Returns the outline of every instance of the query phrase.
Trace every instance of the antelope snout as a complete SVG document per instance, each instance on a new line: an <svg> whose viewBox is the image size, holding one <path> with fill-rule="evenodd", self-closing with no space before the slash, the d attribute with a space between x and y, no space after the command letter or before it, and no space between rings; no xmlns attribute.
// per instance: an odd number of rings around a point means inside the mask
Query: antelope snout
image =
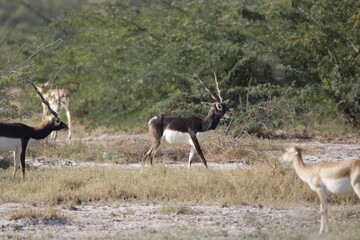
<svg viewBox="0 0 360 240"><path fill-rule="evenodd" d="M226 118L230 118L232 116L232 112L229 111L225 113L224 116Z"/></svg>
<svg viewBox="0 0 360 240"><path fill-rule="evenodd" d="M65 123L61 122L59 131L68 131L69 129L69 128Z"/></svg>

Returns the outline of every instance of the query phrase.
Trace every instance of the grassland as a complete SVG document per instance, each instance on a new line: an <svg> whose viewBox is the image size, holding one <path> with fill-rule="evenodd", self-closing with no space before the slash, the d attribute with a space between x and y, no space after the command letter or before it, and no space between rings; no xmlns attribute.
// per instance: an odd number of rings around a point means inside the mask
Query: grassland
<svg viewBox="0 0 360 240"><path fill-rule="evenodd" d="M295 239L353 239L359 232L359 201L355 195L340 197L330 196L330 203L335 212L331 214L333 233L325 238L317 238L319 217L317 196L300 180L289 166L283 165L277 160L285 141L260 140L247 135L234 138L217 133L210 135L211 139L202 145L209 163L243 163L242 167L224 169L197 167L188 170L182 167L166 167L165 163L185 164L189 148L181 146L173 148L163 147L159 153L153 167L137 168L123 168L129 164L137 164L149 146L149 140L146 134L119 133L118 135L107 135L79 138L68 142L61 140L56 143L41 143L28 152L27 182L23 182L19 178L12 180L11 154L4 154L0 163L0 203L5 206L15 204L15 209L4 210L4 217L7 223L3 225L4 233L1 237L12 238L17 236L38 239L56 238L60 236L50 231L48 235L25 236L26 228L35 229L49 229L38 223L27 225L37 219L43 222L54 220L77 226L88 220L77 215L89 206L112 206L112 211L103 213L102 218L112 222L119 216L126 216L126 220L121 218L118 225L105 224L103 228L108 228L108 232L104 233L99 230L95 238L84 234L85 239L189 239ZM140 206L156 206L148 215L148 224L152 226L153 222L163 219L164 228L137 226L135 222L141 222L146 215ZM212 224L220 221L228 215L233 217L225 225L199 228L200 220ZM326 150L310 146L306 148L306 154L323 155ZM136 227L129 231L116 231L133 218ZM86 163L90 161L97 164L91 165L76 165L57 164L66 160ZM46 162L39 167L34 164L40 156ZM200 206L211 206L214 210L204 211ZM112 153L112 157L103 157L104 152ZM171 222L179 218L176 225L167 225ZM94 222L101 221L94 216ZM10 220L16 225L8 225ZM232 210L224 213L227 208ZM25 206L22 210L17 207ZM129 207L119 208L124 205Z"/></svg>

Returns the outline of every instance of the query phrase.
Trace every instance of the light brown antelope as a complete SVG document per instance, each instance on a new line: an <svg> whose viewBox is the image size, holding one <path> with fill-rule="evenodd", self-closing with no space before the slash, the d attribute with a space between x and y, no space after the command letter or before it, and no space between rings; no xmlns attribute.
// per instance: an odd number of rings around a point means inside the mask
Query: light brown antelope
<svg viewBox="0 0 360 240"><path fill-rule="evenodd" d="M71 139L72 130L71 125L70 103L70 95L68 91L64 89L52 89L50 85L50 81L40 85L38 88L43 95L45 99L49 102L50 106L55 112L59 114L62 108L63 109L64 109L66 113L67 121L69 129L68 134L68 139ZM48 111L48 109L46 105L42 102L43 111L43 115L47 117ZM55 140L56 138L56 132L52 132L50 139Z"/></svg>
<svg viewBox="0 0 360 240"><path fill-rule="evenodd" d="M223 101L216 76L215 74L215 80L218 96L217 98L201 79L195 74L198 78L200 82L215 101L214 103L201 103L210 108L206 117L202 119L197 117L167 117L159 115L154 117L148 122L149 130L152 140L152 146L145 154L142 160L143 167L147 158L150 160L150 164L152 165L155 153L164 139L169 144L186 144L191 146L188 162L188 168L192 167L191 166L195 151L198 153L204 165L207 167L207 162L201 149L200 144L205 139L205 132L211 130L215 130L221 118L228 118L232 115L227 106L229 100Z"/></svg>
<svg viewBox="0 0 360 240"><path fill-rule="evenodd" d="M38 125L34 127L29 126L21 123L0 123L0 152L13 151L14 153L14 167L13 178L15 178L17 170L19 169L21 163L22 173L22 178L25 182L25 156L27 148L37 141L45 138L54 131L64 130L68 130L67 125L60 120L56 112L52 110L48 102L44 98L41 94L39 90L31 83L35 90L42 100L42 102L46 105L53 116L49 116Z"/></svg>
<svg viewBox="0 0 360 240"><path fill-rule="evenodd" d="M329 231L328 222L328 202L327 204L328 193L339 194L356 193L360 199L360 160L351 160L339 162L322 162L312 165L308 165L303 162L300 148L296 147L288 147L282 156L282 160L292 162L296 172L300 179L308 184L312 190L316 192L320 200L321 218L321 224L319 234Z"/></svg>

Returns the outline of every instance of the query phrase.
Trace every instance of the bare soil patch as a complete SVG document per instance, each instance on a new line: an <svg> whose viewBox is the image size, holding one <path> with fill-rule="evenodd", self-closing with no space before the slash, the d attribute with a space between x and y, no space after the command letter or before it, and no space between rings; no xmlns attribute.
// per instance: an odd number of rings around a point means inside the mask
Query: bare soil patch
<svg viewBox="0 0 360 240"><path fill-rule="evenodd" d="M168 230L175 229L189 229L196 230L200 232L210 232L217 233L221 232L226 236L235 236L242 232L252 233L253 232L262 231L271 227L281 226L283 228L293 228L297 226L305 226L313 224L314 222L307 220L307 216L317 212L317 208L277 209L245 206L239 207L195 206L182 206L151 204L144 205L138 204L121 204L97 206L98 205L80 205L74 208L63 208L59 210L63 215L68 217L69 221L44 221L37 219L30 219L26 218L17 220L7 220L11 212L23 208L28 208L37 209L37 207L31 206L27 206L20 204L10 203L1 205L0 210L1 217L0 222L1 231L0 236L7 237L15 237L41 239L49 238L60 239L70 239L75 238L79 239L98 238L114 238L117 236L132 236L144 234L158 233L169 234ZM167 212L167 208L172 209Z"/></svg>

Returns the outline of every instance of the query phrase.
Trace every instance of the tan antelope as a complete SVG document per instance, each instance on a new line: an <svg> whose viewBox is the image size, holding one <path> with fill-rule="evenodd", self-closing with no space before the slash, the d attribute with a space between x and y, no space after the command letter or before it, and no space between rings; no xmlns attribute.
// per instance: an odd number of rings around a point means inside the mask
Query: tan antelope
<svg viewBox="0 0 360 240"><path fill-rule="evenodd" d="M355 192L360 199L360 160L351 160L339 162L322 162L312 165L308 165L304 163L302 158L301 149L297 147L288 147L282 156L282 160L293 163L296 172L300 179L308 184L312 190L316 192L320 200L321 218L321 224L319 234L329 231L328 222L328 202L327 204L328 193L339 194L345 194Z"/></svg>
<svg viewBox="0 0 360 240"><path fill-rule="evenodd" d="M202 119L197 117L166 117L161 115L153 117L148 123L149 127L149 131L152 139L152 146L145 154L142 160L143 167L147 158L150 160L150 164L152 165L155 153L164 139L169 144L186 144L191 146L188 162L188 168L192 167L191 166L195 151L198 153L204 165L207 167L207 162L201 149L200 144L205 139L205 132L211 130L215 130L221 118L228 118L232 115L227 106L229 100L223 101L216 76L215 74L215 80L218 96L217 98L201 79L195 74L198 78L200 82L215 101L214 103L201 102L206 106L210 108L206 117Z"/></svg>
<svg viewBox="0 0 360 240"><path fill-rule="evenodd" d="M45 99L49 102L50 106L55 112L59 114L62 108L63 109L64 109L66 113L67 121L69 129L68 134L68 139L71 139L72 129L71 124L70 103L70 95L68 91L64 89L52 89L50 85L50 81L40 85L38 88L43 95ZM48 110L47 106L42 102L43 111L43 115L47 117ZM50 139L55 140L56 138L56 132L52 132Z"/></svg>
<svg viewBox="0 0 360 240"><path fill-rule="evenodd" d="M25 182L25 156L27 148L37 141L45 138L54 131L64 130L68 130L67 125L60 120L56 112L52 110L48 102L44 98L38 89L31 83L35 90L42 100L42 102L46 105L53 116L49 116L44 119L40 124L34 127L29 126L21 123L0 123L0 152L13 151L14 153L14 167L13 178L15 178L17 170L19 169L21 163L22 173L22 178Z"/></svg>

